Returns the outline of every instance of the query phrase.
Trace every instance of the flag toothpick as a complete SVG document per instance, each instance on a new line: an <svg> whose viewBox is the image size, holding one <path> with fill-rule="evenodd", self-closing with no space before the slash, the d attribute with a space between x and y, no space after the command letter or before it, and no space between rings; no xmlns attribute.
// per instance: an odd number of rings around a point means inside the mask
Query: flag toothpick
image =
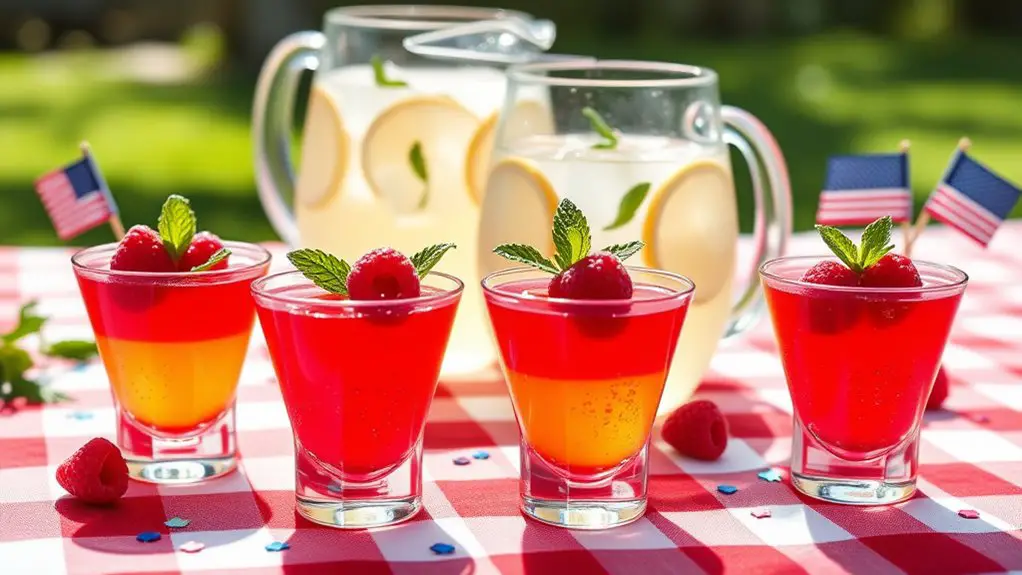
<svg viewBox="0 0 1022 575"><path fill-rule="evenodd" d="M60 239L69 240L104 223L108 223L119 241L124 235L124 228L120 220L116 204L92 154L88 142L82 142L79 147L82 157L68 165L43 175L35 183L35 189Z"/></svg>

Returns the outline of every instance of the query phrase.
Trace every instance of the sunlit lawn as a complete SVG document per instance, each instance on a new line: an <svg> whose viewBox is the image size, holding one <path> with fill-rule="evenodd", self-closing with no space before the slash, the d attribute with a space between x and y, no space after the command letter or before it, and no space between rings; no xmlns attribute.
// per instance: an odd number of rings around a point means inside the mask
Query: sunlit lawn
<svg viewBox="0 0 1022 575"><path fill-rule="evenodd" d="M1011 63L1022 60L1022 45L1011 41L946 41L930 44L905 44L854 36L829 36L810 39L721 45L688 44L662 39L608 41L582 37L562 38L557 48L564 52L671 60L711 66L721 72L723 100L756 113L773 131L786 154L794 188L796 228L811 226L827 154L893 150L904 137L912 140L911 177L918 198L924 198L940 176L958 139L967 134L974 142L973 154L1009 178L1022 183L1022 80ZM193 199L202 226L239 239L267 240L274 236L262 213L254 192L249 129L252 79L219 77L182 85L149 85L107 77L107 55L32 57L0 54L0 232L0 244L58 244L32 191L32 180L42 173L75 157L78 141L88 139L120 204L126 224L153 221L164 196L179 192ZM110 239L108 230L86 234L75 243L83 244ZM749 194L742 186L743 222L749 224Z"/></svg>

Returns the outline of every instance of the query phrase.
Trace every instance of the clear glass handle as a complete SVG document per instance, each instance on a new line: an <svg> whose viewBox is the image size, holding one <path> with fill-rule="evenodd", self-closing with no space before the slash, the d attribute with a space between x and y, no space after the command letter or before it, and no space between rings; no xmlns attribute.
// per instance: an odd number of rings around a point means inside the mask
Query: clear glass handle
<svg viewBox="0 0 1022 575"><path fill-rule="evenodd" d="M738 149L748 164L751 177L755 204L754 243L752 266L749 272L747 285L733 308L731 318L725 332L725 337L740 333L752 327L759 318L763 302L758 273L759 266L767 260L784 254L792 232L791 194L789 177L785 161L778 145L770 132L756 117L741 109L724 105L721 109L721 116L725 123L724 140ZM770 203L766 201L763 183L764 174L769 185Z"/></svg>
<svg viewBox="0 0 1022 575"><path fill-rule="evenodd" d="M315 70L319 64L319 54L326 44L326 37L318 32L305 31L292 34L281 40L270 53L261 70L256 86L252 122L257 190L261 203L273 228L288 245L297 246L299 242L299 232L291 209L284 197L294 197L294 172L291 162L290 137L294 111L294 96L301 74L307 70Z"/></svg>

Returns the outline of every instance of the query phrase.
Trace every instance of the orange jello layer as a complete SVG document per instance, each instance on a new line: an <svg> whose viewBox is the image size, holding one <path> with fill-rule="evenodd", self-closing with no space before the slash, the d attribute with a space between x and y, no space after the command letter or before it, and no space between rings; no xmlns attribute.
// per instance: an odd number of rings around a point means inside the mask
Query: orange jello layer
<svg viewBox="0 0 1022 575"><path fill-rule="evenodd" d="M184 432L215 419L223 413L234 396L248 345L250 329L227 337L184 342L133 341L97 335L97 344L115 395L121 406L140 422L166 432Z"/></svg>
<svg viewBox="0 0 1022 575"><path fill-rule="evenodd" d="M580 472L597 472L612 468L633 456L643 447L651 428L666 378L665 372L597 380L574 380L532 376L508 369L507 374L516 411L528 442L540 455L550 462Z"/></svg>

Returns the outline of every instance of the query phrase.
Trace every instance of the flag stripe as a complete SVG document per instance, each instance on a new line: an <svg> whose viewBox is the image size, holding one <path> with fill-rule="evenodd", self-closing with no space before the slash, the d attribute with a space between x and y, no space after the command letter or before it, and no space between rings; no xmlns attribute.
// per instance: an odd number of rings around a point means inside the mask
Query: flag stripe
<svg viewBox="0 0 1022 575"><path fill-rule="evenodd" d="M939 221L949 226L984 246L988 245L992 235L977 230L970 224L962 222L955 217L953 211L943 205L927 202L925 209L930 214Z"/></svg>
<svg viewBox="0 0 1022 575"><path fill-rule="evenodd" d="M933 195L946 197L951 201L959 205L967 211L978 220L985 222L995 230L1001 223L1002 219L971 198L950 185L946 183L941 183Z"/></svg>

